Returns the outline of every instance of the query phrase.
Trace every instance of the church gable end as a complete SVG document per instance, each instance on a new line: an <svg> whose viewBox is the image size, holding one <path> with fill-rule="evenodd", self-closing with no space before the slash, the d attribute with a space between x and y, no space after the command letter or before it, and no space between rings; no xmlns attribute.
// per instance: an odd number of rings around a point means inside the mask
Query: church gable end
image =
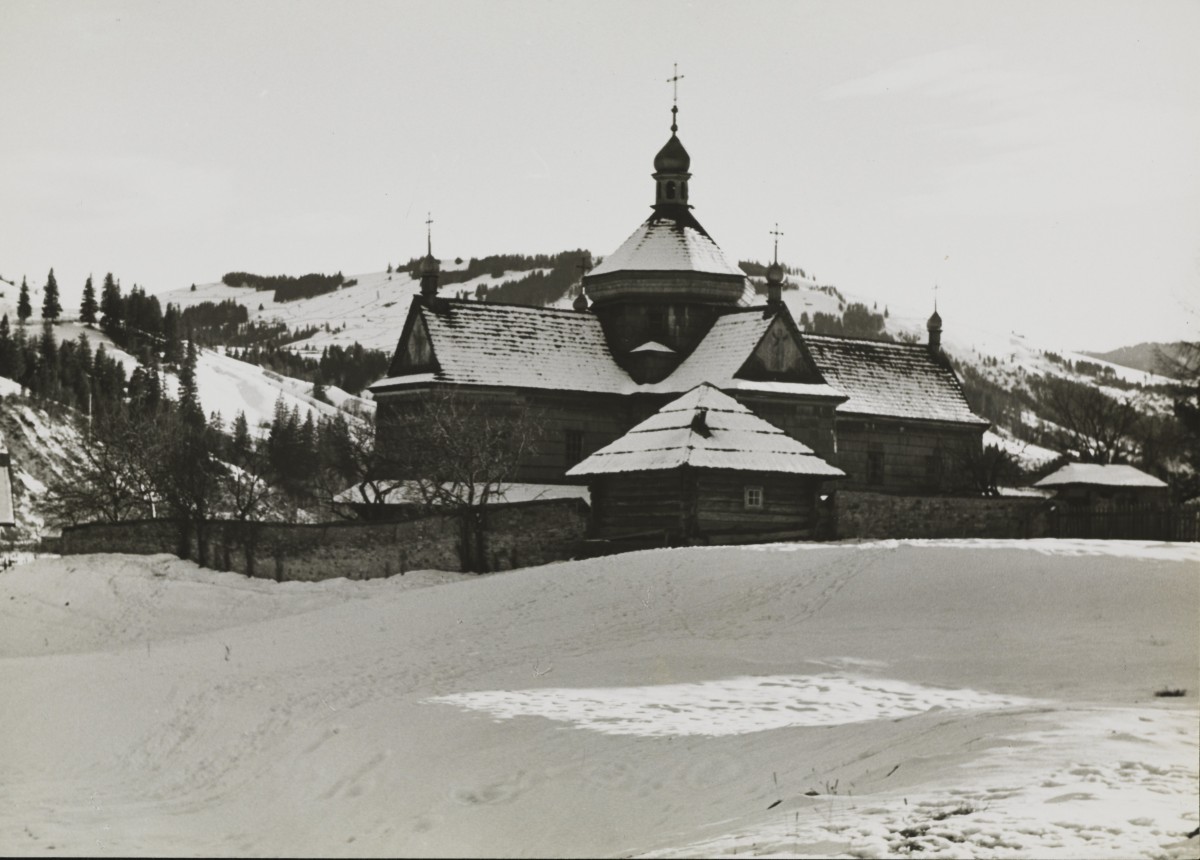
<svg viewBox="0 0 1200 860"><path fill-rule="evenodd" d="M402 334L389 371L389 376L397 376L417 372L437 370L437 364L428 328L418 305L414 303Z"/></svg>
<svg viewBox="0 0 1200 860"><path fill-rule="evenodd" d="M782 316L777 316L757 344L749 357L734 376L738 378L757 381L782 381L820 384L825 381L807 354L800 339Z"/></svg>

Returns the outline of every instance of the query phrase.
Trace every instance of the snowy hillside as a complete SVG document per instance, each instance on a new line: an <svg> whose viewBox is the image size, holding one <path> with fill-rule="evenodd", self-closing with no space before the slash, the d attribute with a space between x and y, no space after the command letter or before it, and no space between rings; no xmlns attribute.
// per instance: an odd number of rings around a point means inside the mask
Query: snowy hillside
<svg viewBox="0 0 1200 860"><path fill-rule="evenodd" d="M169 302L185 308L207 301L215 303L230 300L246 307L252 321L281 321L293 331L318 326L322 332L290 345L294 350L316 352L329 345L351 346L356 342L367 348L385 351L390 354L395 348L413 297L419 293L419 282L405 272L378 272L347 276L347 282L354 282L352 286L343 286L335 291L310 298L275 303L272 291L259 291L244 287L230 287L222 283L198 284L195 290L185 289L161 293L157 296L164 308ZM447 294L466 291L472 296L479 285L494 286L506 281L519 280L539 270L506 272L499 276L484 275L446 287L443 292ZM465 269L465 264L449 260L441 263L443 273Z"/></svg>
<svg viewBox="0 0 1200 860"><path fill-rule="evenodd" d="M335 415L339 409L356 416L371 417L375 403L332 386L326 386L326 394L333 405L312 398L312 383L287 377L246 362L233 359L216 350L200 349L197 358L197 383L201 404L206 414L218 412L228 427L239 411L244 411L251 431L264 436L273 418L276 402L281 398L287 411L298 408L301 418L310 413L316 418ZM138 366L138 359L118 348L103 332L75 323L57 325L55 331L60 340L76 339L81 333L91 341L93 349L103 343L109 355L120 360L129 375ZM175 373L166 374L167 392L173 397L177 396L178 380Z"/></svg>
<svg viewBox="0 0 1200 860"><path fill-rule="evenodd" d="M0 393L4 398L4 404L0 411L0 431L11 456L18 537L22 540L36 540L47 532L47 524L39 509L39 500L53 476L62 475L65 468L80 461L83 441L77 423L78 416L71 410L52 404L38 404L20 397L20 388L9 380L0 377Z"/></svg>
<svg viewBox="0 0 1200 860"><path fill-rule="evenodd" d="M83 556L33 563L0 574L0 722L9 738L0 790L0 846L7 855L706 856L1181 858L1197 856L1198 792L1199 552L1191 545L1049 541L946 541L660 550L479 577L421 572L366 582L276 583L198 569L173 557ZM1155 697L1166 688L1187 690L1182 697Z"/></svg>

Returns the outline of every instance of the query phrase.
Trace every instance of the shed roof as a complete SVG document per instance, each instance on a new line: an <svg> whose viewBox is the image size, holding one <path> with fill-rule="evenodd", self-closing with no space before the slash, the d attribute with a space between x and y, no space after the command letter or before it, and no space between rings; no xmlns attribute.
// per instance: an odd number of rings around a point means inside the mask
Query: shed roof
<svg viewBox="0 0 1200 860"><path fill-rule="evenodd" d="M1066 465L1035 483L1034 487L1058 487L1075 484L1109 487L1137 488L1167 488L1167 483L1130 465L1111 465L1072 463Z"/></svg>
<svg viewBox="0 0 1200 860"><path fill-rule="evenodd" d="M987 426L989 422L972 413L956 375L948 364L933 358L925 345L884 342L805 333L804 340L820 372L832 386L848 395L848 400L836 407L837 413L950 422Z"/></svg>
<svg viewBox="0 0 1200 860"><path fill-rule="evenodd" d="M727 258L721 249L688 211L681 217L656 212L635 230L625 242L589 272L589 278L620 271L688 271L745 277L745 273Z"/></svg>
<svg viewBox="0 0 1200 860"><path fill-rule="evenodd" d="M844 476L844 472L821 459L811 449L787 435L711 385L703 383L671 402L612 443L598 450L566 473L569 477L674 469L682 466L760 472L772 472L832 478Z"/></svg>

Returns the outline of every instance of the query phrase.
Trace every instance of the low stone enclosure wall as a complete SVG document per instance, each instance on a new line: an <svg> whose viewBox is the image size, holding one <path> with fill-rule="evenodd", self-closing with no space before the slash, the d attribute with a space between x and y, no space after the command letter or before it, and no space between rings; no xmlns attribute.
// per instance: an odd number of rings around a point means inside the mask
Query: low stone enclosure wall
<svg viewBox="0 0 1200 860"><path fill-rule="evenodd" d="M337 577L360 579L385 577L415 569L460 570L460 521L454 516L437 516L392 523L340 522L313 524L251 523L213 520L206 527L207 566L280 581L314 581ZM485 551L491 571L536 565L571 558L587 533L588 507L581 499L558 499L498 506L490 512ZM64 528L61 540L62 555L102 552L182 554L180 525L170 520L144 520L118 523L94 523ZM189 556L200 557L194 546Z"/></svg>
<svg viewBox="0 0 1200 860"><path fill-rule="evenodd" d="M832 496L831 529L838 539L938 538L975 538L1022 539L1052 537L1051 504L1047 499L1033 497L913 496L839 490Z"/></svg>
<svg viewBox="0 0 1200 860"><path fill-rule="evenodd" d="M449 515L389 523L345 522L304 525L220 521L207 524L207 566L280 581L312 581L343 576L353 579L385 577L414 569L461 570L459 521ZM1200 513L1184 511L1192 531L1173 526L1170 535L1129 532L1122 523L1094 525L1083 535L1071 517L1082 516L1046 499L1026 497L937 497L893 495L842 490L834 494L823 507L819 534L826 539L954 538L1025 539L1051 537L1087 537L1195 540L1200 534ZM649 539L634 546L588 540L588 507L581 499L559 499L498 506L491 511L486 550L489 570L501 570L663 544ZM97 552L180 553L180 529L172 520L150 520L109 524L97 523L64 528L60 552L65 555ZM754 541L771 540L770 536L758 536Z"/></svg>

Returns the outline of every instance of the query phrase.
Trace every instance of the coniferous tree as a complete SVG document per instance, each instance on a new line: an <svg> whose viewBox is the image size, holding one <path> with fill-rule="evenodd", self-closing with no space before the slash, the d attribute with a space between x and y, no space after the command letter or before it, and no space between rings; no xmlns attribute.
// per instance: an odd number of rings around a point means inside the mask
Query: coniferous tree
<svg viewBox="0 0 1200 860"><path fill-rule="evenodd" d="M20 289L17 313L20 324L24 324L32 314L32 306L30 301L28 285L25 278L23 277Z"/></svg>
<svg viewBox="0 0 1200 860"><path fill-rule="evenodd" d="M16 345L12 338L8 315L4 314L0 319L0 376L14 379L14 373L16 362Z"/></svg>
<svg viewBox="0 0 1200 860"><path fill-rule="evenodd" d="M57 282L52 267L49 272L44 291L42 315L42 319L52 323L58 320L62 312Z"/></svg>
<svg viewBox="0 0 1200 860"><path fill-rule="evenodd" d="M107 273L102 290L100 307L101 313L100 326L102 331L111 336L118 332L121 326L123 306L120 288L115 282L111 273Z"/></svg>
<svg viewBox="0 0 1200 860"><path fill-rule="evenodd" d="M80 320L89 327L94 327L97 320L97 313L99 309L99 305L97 301L92 276L89 274L85 284L81 306L81 311Z"/></svg>
<svg viewBox="0 0 1200 860"><path fill-rule="evenodd" d="M197 354L194 341L189 338L184 361L179 371L179 407L181 416L188 425L194 427L203 427L205 423L205 418L200 404L196 379Z"/></svg>

